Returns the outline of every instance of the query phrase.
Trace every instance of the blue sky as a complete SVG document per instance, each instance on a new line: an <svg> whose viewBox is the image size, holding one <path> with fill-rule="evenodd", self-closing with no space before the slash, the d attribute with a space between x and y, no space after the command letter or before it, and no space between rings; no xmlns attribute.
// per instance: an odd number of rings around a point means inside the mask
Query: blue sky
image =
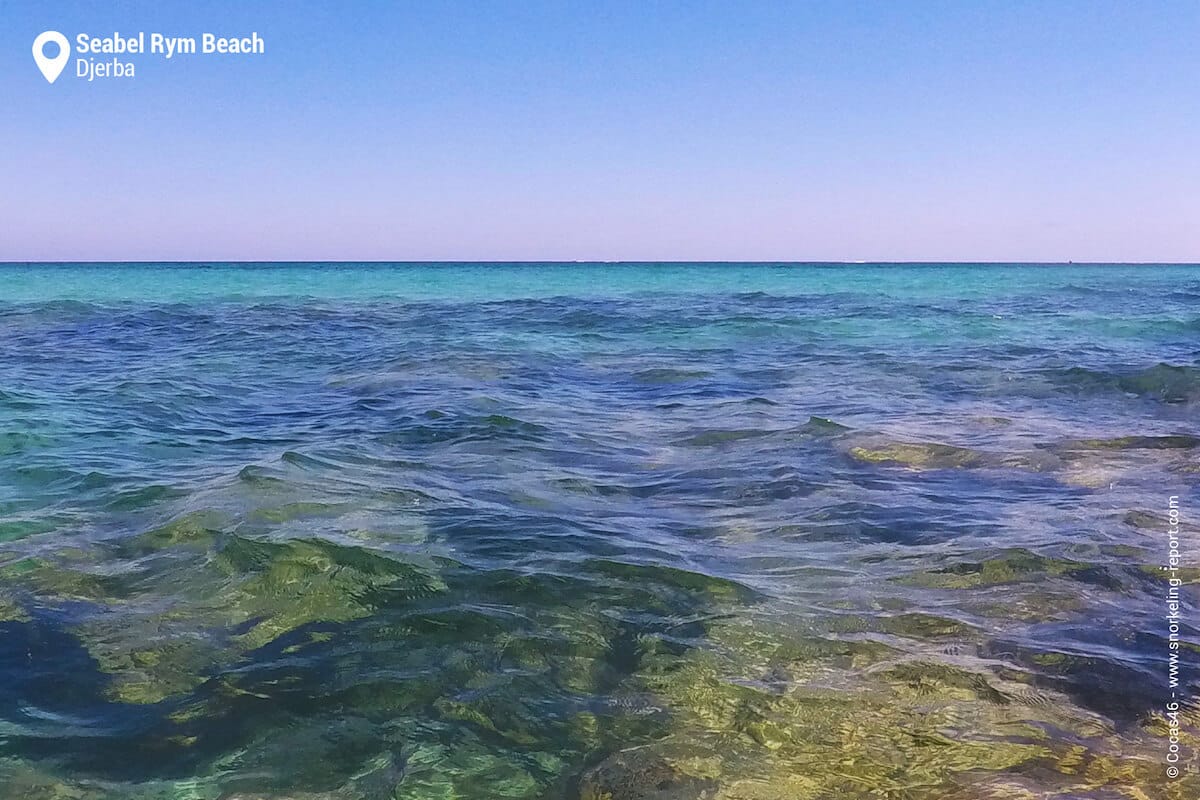
<svg viewBox="0 0 1200 800"><path fill-rule="evenodd" d="M1200 2L562 3L53 3L0 1L0 260L418 260L623 259L1200 261ZM78 79L73 61L54 86L33 65L31 41L46 28L75 34L245 35L257 30L267 44L263 56L132 57L135 78Z"/></svg>

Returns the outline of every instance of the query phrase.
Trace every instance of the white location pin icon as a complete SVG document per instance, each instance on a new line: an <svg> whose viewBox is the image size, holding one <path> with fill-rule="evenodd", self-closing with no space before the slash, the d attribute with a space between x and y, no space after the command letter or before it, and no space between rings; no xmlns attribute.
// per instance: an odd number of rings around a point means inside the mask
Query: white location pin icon
<svg viewBox="0 0 1200 800"><path fill-rule="evenodd" d="M56 31L46 31L36 37L32 48L33 56L38 67L48 82L52 85L62 72L70 56L68 39L62 34ZM48 42L53 42L58 45L59 51L57 55L51 58L45 56L43 49Z"/></svg>

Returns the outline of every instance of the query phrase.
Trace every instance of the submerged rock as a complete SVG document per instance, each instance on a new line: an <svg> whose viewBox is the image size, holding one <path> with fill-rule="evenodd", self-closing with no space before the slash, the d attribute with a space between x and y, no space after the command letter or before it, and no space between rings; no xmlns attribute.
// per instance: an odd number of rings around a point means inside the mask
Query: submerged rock
<svg viewBox="0 0 1200 800"><path fill-rule="evenodd" d="M948 469L984 466L987 462L984 454L965 448L945 444L895 441L871 446L857 446L850 448L849 455L859 461L867 463L897 464L915 469Z"/></svg>
<svg viewBox="0 0 1200 800"><path fill-rule="evenodd" d="M717 781L687 774L646 748L617 752L587 772L580 780L578 800L708 800L717 796Z"/></svg>
<svg viewBox="0 0 1200 800"><path fill-rule="evenodd" d="M1128 512L1122 517L1122 521L1127 525L1139 530L1166 531L1169 527L1169 522L1165 517L1155 513L1139 509L1135 509Z"/></svg>
<svg viewBox="0 0 1200 800"><path fill-rule="evenodd" d="M836 435L851 430L849 427L827 418L816 416L810 416L809 420L798 429L802 432L820 435Z"/></svg>
<svg viewBox="0 0 1200 800"><path fill-rule="evenodd" d="M223 515L209 511L203 511L187 514L161 526L137 535L121 543L120 548L124 555L137 556L183 546L201 548L207 548L212 546L223 527L229 523Z"/></svg>
<svg viewBox="0 0 1200 800"><path fill-rule="evenodd" d="M15 561L0 567L0 580L10 581L15 585L24 585L41 595L56 599L117 602L125 600L131 595L133 578L128 574L110 575L95 569L93 565L85 563L60 563L63 559L50 559L39 557L30 557Z"/></svg>
<svg viewBox="0 0 1200 800"><path fill-rule="evenodd" d="M15 599L0 590L0 622L25 622L29 621L28 615L22 607Z"/></svg>
<svg viewBox="0 0 1200 800"><path fill-rule="evenodd" d="M103 672L110 674L109 696L123 703L153 704L194 691L217 670L295 630L321 623L343 623L366 617L381 605L402 606L445 591L445 584L428 569L367 550L316 539L270 542L225 533L214 526L220 522L211 515L190 515L115 545L122 558L138 558L139 571L112 575L100 571L92 558L61 562L31 557L0 567L0 575L29 590L44 603L61 604L87 601L90 609L71 629ZM0 618L24 613L0 594Z"/></svg>
<svg viewBox="0 0 1200 800"><path fill-rule="evenodd" d="M223 662L222 654L214 644L194 635L163 636L157 629L157 620L135 620L132 625L126 618L115 626L87 625L79 631L79 637L95 660L99 670L112 676L108 689L108 695L119 702L139 705L159 703L169 698L190 692L202 684L213 670Z"/></svg>
<svg viewBox="0 0 1200 800"><path fill-rule="evenodd" d="M313 622L345 622L368 615L376 603L399 599L413 599L434 595L446 588L439 579L419 568L360 548L338 545L316 539L271 543L234 537L228 540L215 559L216 568L240 581L223 595L228 599L228 612L234 625L251 622L254 626L237 638L243 646L252 648L266 644L284 633Z"/></svg>
<svg viewBox="0 0 1200 800"><path fill-rule="evenodd" d="M1081 439L1064 441L1057 446L1059 450L1070 452L1074 451L1151 450L1189 450L1200 446L1200 437L1182 434L1156 436L1134 435L1112 438Z"/></svg>
<svg viewBox="0 0 1200 800"><path fill-rule="evenodd" d="M939 569L924 571L894 579L899 584L941 589L965 589L1040 580L1048 576L1063 575L1087 569L1087 564L1064 559L1049 558L1021 548L991 553L977 553L978 561L964 561Z"/></svg>
<svg viewBox="0 0 1200 800"><path fill-rule="evenodd" d="M406 751L402 777L390 797L407 800L456 800L460 798L496 798L500 800L534 800L546 796L546 772L559 772L563 766L547 753L524 753L494 749L480 741L469 738L449 746L443 744L423 743Z"/></svg>

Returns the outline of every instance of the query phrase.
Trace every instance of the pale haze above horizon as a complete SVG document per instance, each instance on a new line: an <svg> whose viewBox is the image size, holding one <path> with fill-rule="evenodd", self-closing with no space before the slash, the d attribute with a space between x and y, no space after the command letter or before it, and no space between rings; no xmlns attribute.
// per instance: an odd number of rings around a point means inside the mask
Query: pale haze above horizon
<svg viewBox="0 0 1200 800"><path fill-rule="evenodd" d="M395 260L629 260L1198 262L1200 243L1200 2L388 3L0 2L0 184L0 261ZM76 53L52 86L34 64L30 45L45 30L76 34L261 35L265 54L233 56L134 57L135 78L75 78Z"/></svg>

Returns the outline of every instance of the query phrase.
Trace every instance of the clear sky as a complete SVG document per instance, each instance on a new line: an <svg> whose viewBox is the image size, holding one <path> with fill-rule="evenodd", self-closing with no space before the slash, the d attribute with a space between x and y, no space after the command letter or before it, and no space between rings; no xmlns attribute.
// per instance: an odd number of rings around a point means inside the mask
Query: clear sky
<svg viewBox="0 0 1200 800"><path fill-rule="evenodd" d="M0 260L642 260L953 260L1200 261L1200 2L675 2L58 2L0 1ZM135 78L74 78L76 53L55 85L47 84L32 62L31 43L46 28L76 34L244 35L256 30L267 45L262 56L132 56Z"/></svg>

